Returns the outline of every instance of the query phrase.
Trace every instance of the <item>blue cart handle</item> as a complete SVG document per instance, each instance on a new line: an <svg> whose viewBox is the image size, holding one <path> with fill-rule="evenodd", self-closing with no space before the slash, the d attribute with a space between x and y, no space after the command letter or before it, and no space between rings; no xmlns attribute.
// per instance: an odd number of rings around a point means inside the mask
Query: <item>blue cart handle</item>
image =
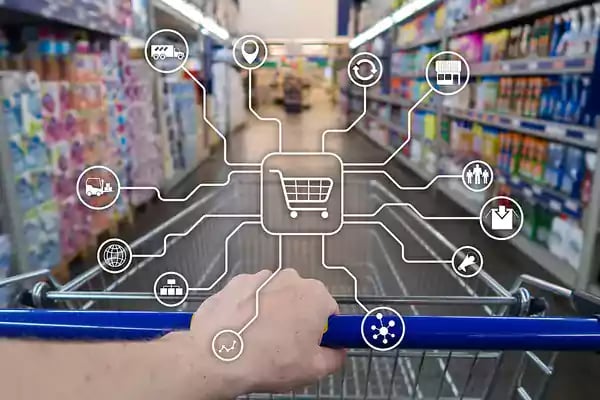
<svg viewBox="0 0 600 400"><path fill-rule="evenodd" d="M600 351L600 321L596 318L491 317L417 316L404 316L405 334L399 347L407 349L478 350L535 350ZM189 329L192 313L182 312L81 311L19 310L1 310L0 315L0 337L11 338L35 338L47 340L146 340L159 338L171 332ZM336 315L330 317L321 344L328 347L341 348L368 348L361 335L362 315ZM368 327L379 322L374 317L368 317L364 324ZM395 327L401 327L400 321L394 317L385 320L395 319Z"/></svg>

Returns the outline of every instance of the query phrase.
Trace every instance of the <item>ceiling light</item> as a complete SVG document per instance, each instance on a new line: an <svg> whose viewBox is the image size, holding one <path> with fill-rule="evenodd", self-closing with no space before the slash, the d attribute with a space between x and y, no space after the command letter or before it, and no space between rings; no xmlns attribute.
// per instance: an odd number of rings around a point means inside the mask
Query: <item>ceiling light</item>
<svg viewBox="0 0 600 400"><path fill-rule="evenodd" d="M188 19L193 23L200 26L208 32L213 34L222 40L227 40L230 36L227 30L219 25L211 18L204 16L200 8L185 0L159 0L164 4L173 9Z"/></svg>
<svg viewBox="0 0 600 400"><path fill-rule="evenodd" d="M359 34L349 42L349 46L351 49L355 49L389 29L394 25L407 19L426 7L438 1L439 0L412 0L394 12L393 14L382 19L377 22L372 26Z"/></svg>

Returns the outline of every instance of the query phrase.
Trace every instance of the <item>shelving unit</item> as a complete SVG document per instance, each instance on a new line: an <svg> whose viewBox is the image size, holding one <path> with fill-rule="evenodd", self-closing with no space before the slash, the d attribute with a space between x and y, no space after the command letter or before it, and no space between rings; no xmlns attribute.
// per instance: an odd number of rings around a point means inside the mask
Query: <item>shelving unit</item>
<svg viewBox="0 0 600 400"><path fill-rule="evenodd" d="M549 58L531 58L481 63L471 65L471 77L486 76L503 76L540 75L555 75L558 69L564 74L583 73L592 73L594 70L594 57L555 57Z"/></svg>
<svg viewBox="0 0 600 400"><path fill-rule="evenodd" d="M600 277L599 258L597 253L600 217L600 168L596 168L593 174L593 186L588 203L528 177L515 175L507 175L497 168L496 180L499 185L505 185L518 197L547 208L557 215L563 215L578 221L583 229L585 241L579 264L575 266L550 252L548 248L521 235L510 241L513 245L565 284L581 289L594 288L600 293ZM600 128L522 116L512 113L484 110L459 108L446 98L432 94L435 100L422 103L415 111L415 115L424 112L435 115L437 127L435 145L431 145L431 139L419 139L420 153L425 142L436 152L437 161L432 167L439 173L449 173L447 164L452 155L449 151L448 144L442 137L442 127L457 121L467 121L502 131L520 134L526 137L538 138L575 147L589 153L597 153L600 148ZM415 51L422 47L435 45L440 51L448 50L452 39L464 34L481 31L488 32L532 22L537 18L558 11L563 12L584 2L569 0L516 0L515 3L478 14L451 26L421 35L410 34L416 40L395 45L391 42L397 37L400 26L419 18L444 2L436 1L412 17L382 33L379 39L387 42L386 48L392 53L398 52ZM597 88L600 83L600 62L597 54L592 56L531 57L470 64L471 80L488 77L547 77L557 75L587 74L593 76L592 87ZM405 122L406 111L416 104L414 92L410 97L401 97L390 90L390 82L384 81L377 87L368 90L367 97L369 101L369 117L380 125L389 129L389 142L395 134L406 135L406 128L397 125L394 111L400 108ZM479 215L482 202L454 188L447 182L443 182L435 187L472 215ZM433 179L425 171L425 166L402 153L396 160L425 181ZM396 71L388 62L387 66L393 72L389 79L423 82L425 65L417 71ZM350 105L362 96L362 91L346 90ZM392 153L396 150L392 143L384 143L383 148ZM369 51L371 41L354 50ZM359 124L358 129L368 136L367 125ZM394 122L386 121L377 115L391 115ZM393 54L387 53L382 56L390 60ZM413 136L423 136L423 132L415 134L413 125Z"/></svg>
<svg viewBox="0 0 600 400"><path fill-rule="evenodd" d="M129 34L126 30L127 25L125 20L120 20L114 17L116 4L111 2L98 2L84 1L62 2L50 0L3 0L1 6L5 10L16 11L55 22L65 24L111 36L123 36Z"/></svg>
<svg viewBox="0 0 600 400"><path fill-rule="evenodd" d="M528 118L515 115L500 114L491 112L483 112L475 110L463 110L455 108L444 107L443 114L448 117L471 121L508 130L522 133L551 140L570 144L591 150L595 150L598 145L598 133L596 129L579 126L570 125L549 121Z"/></svg>
<svg viewBox="0 0 600 400"><path fill-rule="evenodd" d="M162 173L168 161L164 151L169 145L169 137L157 123L162 120L163 110L159 107L168 96L162 94L163 76L149 68L141 51L150 32L163 28L176 29L186 36L190 45L190 60L205 54L195 41L204 42L207 33L201 34L198 25L164 1L150 0L138 3L134 11L129 0L73 0L65 1L43 0L0 0L3 51L0 55L0 68L5 78L12 68L23 75L33 65L41 81L39 90L25 93L36 101L43 99L39 117L33 102L30 108L13 118L10 109L0 113L0 235L8 235L11 246L10 274L27 272L33 269L63 267L94 252L100 235L118 235L120 221L131 220L136 207L155 197L155 192L147 191L147 198L133 202L133 197L146 191L123 193L113 208L104 212L91 212L80 205L73 190L75 181L83 169L91 165L107 165L117 172L123 185L159 186L166 193L193 171L208 153L198 145L205 142L204 129L198 129L196 86L192 81L178 80L176 99L175 131L171 135L181 150L183 162L177 165L169 177ZM34 159L26 145L30 139L39 137L43 145L49 161L43 170L31 165L17 171L13 164L22 147L23 158ZM16 80L6 91L2 85L6 79L0 81L0 92L16 109L30 97L23 97L17 102L11 101L25 85ZM48 123L57 122L66 127L67 115L74 120L72 132L50 137ZM23 182L31 182L27 188L40 203L30 208L23 205ZM30 131L17 123L21 114L38 129ZM31 238L38 232L49 239L32 246ZM12 46L14 39L28 45L27 52L20 54L20 46ZM38 173L47 179L43 193L38 185ZM49 59L59 65L60 72L52 74ZM53 92L57 95L54 102L45 103ZM32 223L32 214L43 229ZM205 62L197 62L199 72ZM181 94L180 86L185 86L186 92ZM73 154L82 154L75 162ZM58 253L57 261L49 255ZM86 93L86 101L78 100ZM54 57L41 57L47 53Z"/></svg>

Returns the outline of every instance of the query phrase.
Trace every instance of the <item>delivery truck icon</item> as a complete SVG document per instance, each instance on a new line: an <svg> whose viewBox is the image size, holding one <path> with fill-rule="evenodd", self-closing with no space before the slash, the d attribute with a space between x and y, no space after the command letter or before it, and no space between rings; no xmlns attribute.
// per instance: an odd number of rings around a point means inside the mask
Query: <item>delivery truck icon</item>
<svg viewBox="0 0 600 400"><path fill-rule="evenodd" d="M156 61L161 60L161 61L170 58L176 59L182 61L185 57L185 52L179 50L173 45L152 45L150 49L150 55L152 59Z"/></svg>

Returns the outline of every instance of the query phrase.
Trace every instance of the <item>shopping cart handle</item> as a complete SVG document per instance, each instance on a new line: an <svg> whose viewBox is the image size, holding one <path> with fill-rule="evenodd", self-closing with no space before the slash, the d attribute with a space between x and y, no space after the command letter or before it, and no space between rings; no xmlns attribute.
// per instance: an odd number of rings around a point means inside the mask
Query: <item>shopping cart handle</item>
<svg viewBox="0 0 600 400"><path fill-rule="evenodd" d="M600 320L596 318L489 317L407 316L404 319L405 333L399 348L412 349L468 350L539 350L600 351ZM192 313L180 312L81 311L13 310L1 310L0 315L0 337L70 340L146 340L158 338L174 331L189 329ZM369 348L361 335L362 315L337 315L330 317L321 344L332 348ZM365 326L377 325L379 321L373 316L366 319ZM402 324L395 318L395 327L399 328Z"/></svg>
<svg viewBox="0 0 600 400"><path fill-rule="evenodd" d="M573 291L571 295L571 300L573 305L575 309L580 315L585 316L600 315L600 297L594 295L587 292L579 291Z"/></svg>

